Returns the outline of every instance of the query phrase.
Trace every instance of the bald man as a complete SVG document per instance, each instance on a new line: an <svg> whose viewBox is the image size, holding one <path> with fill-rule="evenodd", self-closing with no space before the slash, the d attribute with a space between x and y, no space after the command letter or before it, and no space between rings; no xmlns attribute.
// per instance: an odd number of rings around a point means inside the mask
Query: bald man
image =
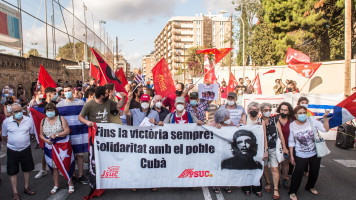
<svg viewBox="0 0 356 200"><path fill-rule="evenodd" d="M162 103L163 101L163 99L161 95L157 95L153 98L152 103L152 109L158 112L160 121L164 121L164 120L169 113L170 113L169 110L164 107Z"/></svg>

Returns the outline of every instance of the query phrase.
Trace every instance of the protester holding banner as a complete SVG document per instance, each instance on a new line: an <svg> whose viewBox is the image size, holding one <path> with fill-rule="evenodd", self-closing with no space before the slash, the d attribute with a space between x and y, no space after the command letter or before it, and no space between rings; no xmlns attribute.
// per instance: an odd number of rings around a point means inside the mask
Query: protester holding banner
<svg viewBox="0 0 356 200"><path fill-rule="evenodd" d="M289 148L289 144L288 140L290 132L290 123L294 121L294 114L293 109L290 103L286 102L282 102L278 107L276 111L278 114L275 118L279 123L281 127L281 128L287 148ZM283 187L286 189L290 188L289 187L289 181L290 179L288 175L290 170L290 157L285 157L285 160L281 162L281 174L283 182Z"/></svg>
<svg viewBox="0 0 356 200"><path fill-rule="evenodd" d="M197 92L191 92L190 95L190 103L186 103L186 110L190 112L191 113L195 114L195 115L199 120L204 122L205 120L205 114L207 109L212 101L208 101L204 99L200 99L200 101L199 101Z"/></svg>
<svg viewBox="0 0 356 200"><path fill-rule="evenodd" d="M266 180L266 184L265 189L266 193L271 191L271 183L269 173L269 168L271 168L274 187L273 199L279 199L278 185L279 183L279 162L277 158L277 145L277 141L281 141L283 149L283 153L288 155L289 152L286 146L281 127L280 122L276 121L274 117L271 117L272 105L269 103L262 103L260 107L262 114L262 118L265 124L267 141L268 157L265 161L264 176ZM278 137L281 140L277 140Z"/></svg>
<svg viewBox="0 0 356 200"><path fill-rule="evenodd" d="M194 87L194 85L190 85L188 89L185 92L184 89L184 84L180 82L179 81L176 85L176 92L168 95L163 102L163 104L165 107L169 107L170 112L174 112L175 108L175 101L176 97L180 97L180 96L184 97L186 102L189 103L189 95L187 95L190 90Z"/></svg>
<svg viewBox="0 0 356 200"><path fill-rule="evenodd" d="M7 144L7 174L9 175L13 193L13 199L19 199L17 187L17 178L19 171L19 166L21 163L21 168L23 172L24 176L24 193L26 194L33 195L37 193L29 187L29 176L31 171L34 170L34 163L33 161L30 143L30 134L34 134L34 125L32 121L29 117L23 116L22 107L16 103L12 105L12 116L5 119L2 125L2 134L4 137Z"/></svg>
<svg viewBox="0 0 356 200"><path fill-rule="evenodd" d="M318 178L320 168L321 158L317 156L317 153L315 143L316 138L315 137L316 131L320 131L325 132L329 131L329 121L327 117L330 111L326 111L323 117L324 121L324 124L317 120L313 117L307 117L307 109L303 106L297 106L294 110L296 120L290 124L289 148L290 152L290 161L295 167L293 174L290 188L289 192L291 200L298 200L296 195L300 186L302 180L305 167L309 163L310 168L309 173L308 180L305 189L315 195L319 193L314 187L316 182ZM295 157L293 152L295 151Z"/></svg>
<svg viewBox="0 0 356 200"><path fill-rule="evenodd" d="M170 113L169 110L162 106L163 99L161 95L155 95L152 101L152 110L154 110L158 112L159 116L159 120L163 122L167 115Z"/></svg>
<svg viewBox="0 0 356 200"><path fill-rule="evenodd" d="M227 96L228 97L226 105L221 105L220 108L227 108L230 113L230 117L235 126L240 126L246 124L246 113L244 109L241 105L236 105L237 97L236 93L232 92L229 92Z"/></svg>
<svg viewBox="0 0 356 200"><path fill-rule="evenodd" d="M176 108L175 111L168 114L164 121L164 124L169 123L167 124L174 123L180 124L185 123L196 123L199 125L203 125L203 122L199 120L198 119L195 115L195 114L190 112L186 110L186 102L184 98L185 97L180 96L175 99L175 102L174 107Z"/></svg>
<svg viewBox="0 0 356 200"><path fill-rule="evenodd" d="M149 119L149 122L155 125L163 125L159 118L159 115L157 111L151 109L149 104L150 100L150 96L147 94L142 94L140 98L140 103L141 107L139 108L130 109L130 104L132 97L133 99L133 94L131 91L128 95L128 101L126 105L125 104L124 114L127 116L131 116L132 118L133 124L131 125L135 126L139 126L146 117Z"/></svg>
<svg viewBox="0 0 356 200"><path fill-rule="evenodd" d="M67 122L63 116L60 116L55 104L50 103L45 106L44 114L47 116L41 121L40 130L40 138L49 145L52 145L54 140L57 138L64 138L68 136L70 132L70 130ZM47 163L52 170L52 173L54 182L54 186L52 190L51 189L51 194L55 194L59 187L58 177L59 175L58 169L52 158L53 158L52 151L45 151ZM70 194L74 192L74 186L72 180L68 181L69 187L68 191ZM71 174L68 176L72 176Z"/></svg>
<svg viewBox="0 0 356 200"><path fill-rule="evenodd" d="M285 85L284 85L282 80L280 79L276 79L275 81L275 85L276 84L273 88L275 95L283 94L284 92Z"/></svg>

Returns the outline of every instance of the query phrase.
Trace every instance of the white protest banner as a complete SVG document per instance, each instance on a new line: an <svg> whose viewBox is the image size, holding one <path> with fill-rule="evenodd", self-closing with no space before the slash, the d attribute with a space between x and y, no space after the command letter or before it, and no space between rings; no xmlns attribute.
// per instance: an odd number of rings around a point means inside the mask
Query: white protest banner
<svg viewBox="0 0 356 200"><path fill-rule="evenodd" d="M150 122L148 117L145 117L139 126L141 127L154 126L154 124Z"/></svg>
<svg viewBox="0 0 356 200"><path fill-rule="evenodd" d="M198 84L198 91L199 99L212 100L218 100L219 95L219 91L218 84L208 84L210 85L202 84Z"/></svg>
<svg viewBox="0 0 356 200"><path fill-rule="evenodd" d="M182 187L225 186L238 186L259 185L263 170L263 164L262 160L264 147L263 136L263 129L261 125L237 127L223 127L219 129L209 126L198 126L194 124L167 124L163 126L145 127L136 127L104 123L106 124L98 124L98 131L96 135L94 145L96 172L96 183L97 189L132 188Z"/></svg>

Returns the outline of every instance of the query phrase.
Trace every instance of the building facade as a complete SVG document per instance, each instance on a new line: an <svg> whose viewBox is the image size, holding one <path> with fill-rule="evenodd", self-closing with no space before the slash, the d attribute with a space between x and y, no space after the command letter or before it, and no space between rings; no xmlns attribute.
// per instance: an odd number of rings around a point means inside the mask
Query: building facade
<svg viewBox="0 0 356 200"><path fill-rule="evenodd" d="M165 58L171 71L173 76L178 72L179 68L184 69L184 62L187 57L186 54L187 49L194 47L199 47L227 48L231 48L231 18L225 17L221 14L213 15L209 12L208 15L198 14L195 16L181 16L173 17L169 20L155 40L155 45L154 58L156 63L163 57Z"/></svg>
<svg viewBox="0 0 356 200"><path fill-rule="evenodd" d="M151 54L147 55L142 58L142 72L145 76L145 80L147 81L148 80L153 80L152 68L155 66L156 62L154 57L154 53L152 52Z"/></svg>
<svg viewBox="0 0 356 200"><path fill-rule="evenodd" d="M130 63L128 63L126 59L123 57L124 56L119 54L118 57L118 62L116 56L114 58L114 71L118 70L118 68L119 70L122 66L126 75L127 74L126 71L129 72L130 72Z"/></svg>

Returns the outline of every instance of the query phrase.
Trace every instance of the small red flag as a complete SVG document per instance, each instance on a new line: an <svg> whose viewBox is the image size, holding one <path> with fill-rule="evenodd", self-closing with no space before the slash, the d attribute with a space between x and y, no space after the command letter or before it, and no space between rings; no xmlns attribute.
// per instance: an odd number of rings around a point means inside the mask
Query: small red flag
<svg viewBox="0 0 356 200"><path fill-rule="evenodd" d="M273 69L274 70L270 70L264 73L263 74L263 75L271 73L275 73L276 71Z"/></svg>
<svg viewBox="0 0 356 200"><path fill-rule="evenodd" d="M209 49L198 49L196 52L196 54L215 54L219 51L217 50L219 49L213 48Z"/></svg>
<svg viewBox="0 0 356 200"><path fill-rule="evenodd" d="M39 137L40 133L40 126L42 119L44 119L46 116L42 113L38 111L31 107L30 110L31 116L33 120L35 126L36 132L36 134L35 135L38 142L42 150L44 147L44 141Z"/></svg>
<svg viewBox="0 0 356 200"><path fill-rule="evenodd" d="M288 66L289 68L294 70L300 75L306 78L311 78L313 75L318 69L321 65L321 63L311 63L307 64L288 64Z"/></svg>
<svg viewBox="0 0 356 200"><path fill-rule="evenodd" d="M258 72L257 75L254 80L253 86L257 92L257 94L262 94L261 86L259 74Z"/></svg>
<svg viewBox="0 0 356 200"><path fill-rule="evenodd" d="M160 95L163 97L165 97L169 95L170 94L175 92L175 86L167 63L163 57L156 65L152 70L154 87L155 87L156 94Z"/></svg>
<svg viewBox="0 0 356 200"><path fill-rule="evenodd" d="M207 54L205 54L204 57L204 70L205 68L204 82L209 82L207 83L213 84L217 83L216 75L215 74L215 70L212 64L212 62L210 65L209 59Z"/></svg>
<svg viewBox="0 0 356 200"><path fill-rule="evenodd" d="M113 83L115 86L115 90L118 92L126 92L126 91L122 83L115 74L110 67L100 55L92 48L91 49L92 51L98 61L99 65L99 69L104 77L106 82L109 83Z"/></svg>
<svg viewBox="0 0 356 200"><path fill-rule="evenodd" d="M128 82L125 75L122 67L117 71L115 73L118 78L122 83L125 87L128 83Z"/></svg>
<svg viewBox="0 0 356 200"><path fill-rule="evenodd" d="M300 52L289 47L288 46L287 55L286 53L285 63L290 64L291 62L291 64L309 63L311 62L310 58L306 55Z"/></svg>
<svg viewBox="0 0 356 200"><path fill-rule="evenodd" d="M216 64L228 54L233 48L221 48L223 49L219 49L217 53L215 55L215 64Z"/></svg>
<svg viewBox="0 0 356 200"><path fill-rule="evenodd" d="M238 83L233 74L231 72L229 79L228 87L227 89L227 93L232 92L234 92L235 87L239 84Z"/></svg>
<svg viewBox="0 0 356 200"><path fill-rule="evenodd" d="M97 69L95 65L92 63L91 62L90 71L90 76L94 78L95 78L96 81L100 80L100 73L99 69Z"/></svg>
<svg viewBox="0 0 356 200"><path fill-rule="evenodd" d="M51 87L56 88L57 86L57 85L45 69L41 64L40 69L38 79L41 84L42 88L41 86L42 94L45 94L45 90L47 87Z"/></svg>

